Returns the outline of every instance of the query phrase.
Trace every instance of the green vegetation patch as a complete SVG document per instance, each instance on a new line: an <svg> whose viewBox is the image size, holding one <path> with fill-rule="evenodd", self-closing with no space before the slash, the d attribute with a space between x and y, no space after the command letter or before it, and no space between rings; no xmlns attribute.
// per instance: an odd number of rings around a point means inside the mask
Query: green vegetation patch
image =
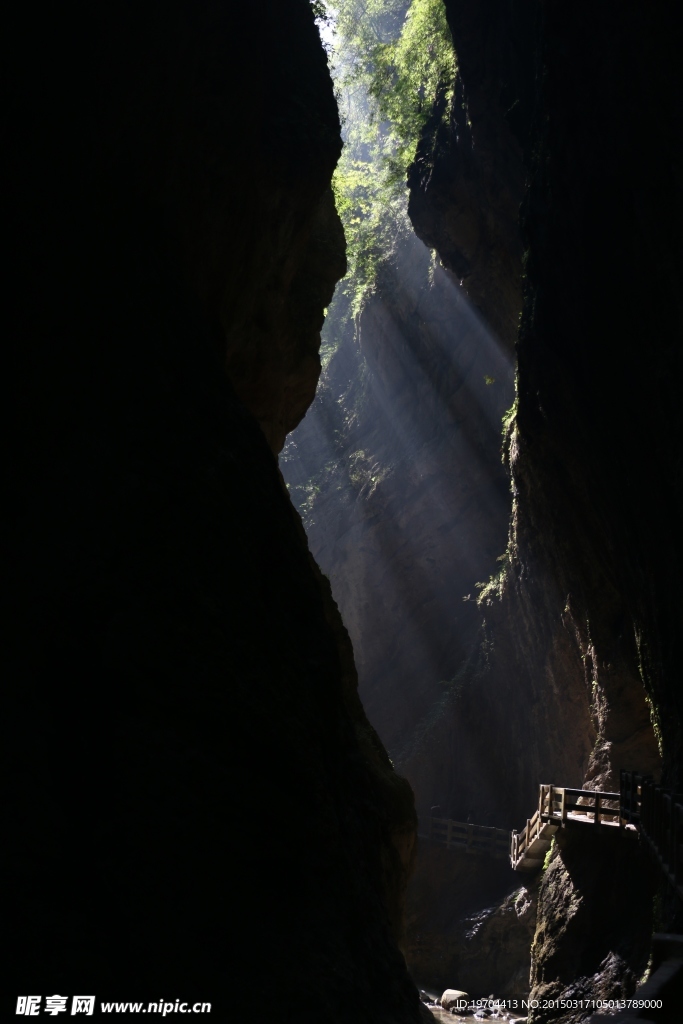
<svg viewBox="0 0 683 1024"><path fill-rule="evenodd" d="M343 126L344 148L333 182L337 206L346 233L349 270L339 292L345 293L344 316L357 316L367 295L373 290L381 263L390 259L402 237L412 231L408 222L406 176L423 130L438 97L452 99L457 65L442 0L316 0L313 6L326 38L334 40L328 48ZM448 116L449 102L444 103L444 117Z"/></svg>

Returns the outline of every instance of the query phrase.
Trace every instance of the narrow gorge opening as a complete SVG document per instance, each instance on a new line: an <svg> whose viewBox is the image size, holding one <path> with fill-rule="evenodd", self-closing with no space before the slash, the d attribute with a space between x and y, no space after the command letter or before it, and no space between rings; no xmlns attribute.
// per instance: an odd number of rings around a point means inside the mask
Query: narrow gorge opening
<svg viewBox="0 0 683 1024"><path fill-rule="evenodd" d="M478 623L475 607L480 588L495 574L506 545L511 498L501 455L504 414L514 399L513 350L490 329L454 275L416 235L409 218L406 173L438 88L449 105L454 85L453 51L441 0L424 3L380 3L370 18L365 4L351 3L323 23L341 111L345 146L333 183L347 239L350 267L334 294L322 333L322 373L315 400L299 427L289 437L279 461L292 498L302 516L314 557L328 577L353 642L363 703L396 765L418 756L423 733L473 644ZM408 78L407 65L430 46L439 52ZM402 121L391 120L389 91L401 94ZM395 54L380 71L372 65L379 48ZM453 802L455 795L443 794L444 804Z"/></svg>
<svg viewBox="0 0 683 1024"><path fill-rule="evenodd" d="M507 866L504 838L522 825L537 804L539 783L549 777L587 792L618 790L621 767L659 776L661 765L650 707L628 656L600 666L587 615L577 607L552 551L542 554L517 503L526 470L517 422L516 344L522 316L527 264L520 215L528 196L534 70L522 63L537 27L530 8L483 32L488 50L471 58L471 79L460 69L450 27L461 16L441 0L343 0L313 6L334 79L345 146L332 184L347 240L348 271L335 290L322 331L322 371L315 400L280 454L280 466L292 500L301 514L313 556L327 577L351 638L364 708L400 775L408 779L415 795L419 838L417 866L407 894L406 958L414 979L435 994L445 987L501 997L528 996L534 940L539 884L557 848L550 838L534 840L534 853L519 859L532 873L516 874ZM501 39L507 30L520 52L511 57ZM461 24L466 57L470 24L464 10ZM483 7L473 18L477 29L486 17ZM542 504L542 479L531 502Z"/></svg>
<svg viewBox="0 0 683 1024"><path fill-rule="evenodd" d="M504 454L514 413L515 339L521 308L521 290L516 280L488 306L496 331L470 297L462 278L416 235L409 211L408 173L422 154L421 174L430 174L456 101L467 125L466 106L456 94L456 58L442 0L352 0L317 7L341 115L344 149L332 183L346 236L349 267L326 313L321 345L322 371L316 397L300 425L289 435L279 461L291 498L301 514L313 556L326 575L352 641L362 702L397 771L408 779L415 794L421 846L417 872L409 894L407 956L417 982L432 988L454 987L454 950L470 959L459 967L460 988L501 989L499 995L527 993L530 899L503 859L446 856L429 838L433 818L501 829L510 828L514 810L504 805L499 780L482 765L488 743L459 712L481 671L487 643L484 601L499 589L506 566L512 495ZM486 947L467 940L512 889L524 923L501 964L485 969ZM460 276L471 273L460 260Z"/></svg>

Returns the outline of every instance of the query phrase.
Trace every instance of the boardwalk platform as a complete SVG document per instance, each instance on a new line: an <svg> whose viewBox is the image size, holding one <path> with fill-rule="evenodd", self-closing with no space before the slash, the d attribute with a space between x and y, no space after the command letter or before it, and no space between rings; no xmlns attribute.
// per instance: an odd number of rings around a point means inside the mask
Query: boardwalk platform
<svg viewBox="0 0 683 1024"><path fill-rule="evenodd" d="M498 857L509 857L512 868L518 871L533 871L541 869L553 838L559 828L576 827L631 829L639 831L648 843L660 867L678 895L683 901L683 796L664 789L647 776L622 770L619 793L588 790L542 784L539 788L538 808L520 832L465 823L443 818L430 817L428 839L455 850Z"/></svg>
<svg viewBox="0 0 683 1024"><path fill-rule="evenodd" d="M537 810L521 832L511 834L510 861L514 871L535 871L542 867L553 837L559 827L578 824L617 827L623 826L620 810L620 794L546 785L540 785L539 790L539 802Z"/></svg>

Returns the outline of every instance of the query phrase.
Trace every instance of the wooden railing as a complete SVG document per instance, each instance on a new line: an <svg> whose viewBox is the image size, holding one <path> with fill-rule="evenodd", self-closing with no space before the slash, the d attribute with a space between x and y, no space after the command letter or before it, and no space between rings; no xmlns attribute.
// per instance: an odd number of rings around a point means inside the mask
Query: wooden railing
<svg viewBox="0 0 683 1024"><path fill-rule="evenodd" d="M462 850L472 853L487 853L494 856L507 857L510 844L510 832L502 829L459 822L448 819L430 817L429 822L429 838L434 841L445 844L448 848Z"/></svg>
<svg viewBox="0 0 683 1024"><path fill-rule="evenodd" d="M619 794L547 785L540 785L538 808L522 830L511 834L510 849L510 861L514 870L539 868L552 837L557 828L568 823L585 823L601 825L620 825Z"/></svg>
<svg viewBox="0 0 683 1024"><path fill-rule="evenodd" d="M524 860L529 848L534 841L541 837L542 823L538 809L534 814L531 819L527 819L527 823L520 833L514 832L511 833L510 849L510 859L512 867L515 868Z"/></svg>
<svg viewBox="0 0 683 1024"><path fill-rule="evenodd" d="M681 899L683 899L683 796L667 790L655 783L652 777L621 770L621 815L624 822L635 825L647 841L661 868Z"/></svg>
<svg viewBox="0 0 683 1024"><path fill-rule="evenodd" d="M584 824L622 828L628 825L637 827L648 842L662 869L678 894L683 900L683 796L671 793L655 783L651 777L632 772L621 771L620 793L540 785L538 808L520 833L433 817L429 819L429 839L451 848L473 853L486 853L496 856L509 856L513 868L533 869L539 866L553 834L562 825Z"/></svg>
<svg viewBox="0 0 683 1024"><path fill-rule="evenodd" d="M620 793L605 792L546 785L540 785L538 814L543 822L564 823L568 821L590 822L596 824L608 823L615 825L620 824Z"/></svg>

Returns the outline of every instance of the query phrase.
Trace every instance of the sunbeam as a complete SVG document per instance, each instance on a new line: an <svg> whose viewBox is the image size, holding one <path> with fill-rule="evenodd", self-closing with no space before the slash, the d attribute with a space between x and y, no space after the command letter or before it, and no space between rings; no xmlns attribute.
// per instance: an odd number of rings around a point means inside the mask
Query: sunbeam
<svg viewBox="0 0 683 1024"><path fill-rule="evenodd" d="M322 377L316 401L282 453L282 469L293 496L301 508L314 555L331 580L333 592L353 640L362 697L371 720L396 760L408 755L421 722L444 703L440 680L451 678L462 661L476 627L476 584L495 572L497 556L504 550L510 504L509 486L500 462L501 419L513 396L513 360L453 280L418 239L407 234L356 322L347 321L339 340L339 324L330 316L322 340L337 331L337 348Z"/></svg>

